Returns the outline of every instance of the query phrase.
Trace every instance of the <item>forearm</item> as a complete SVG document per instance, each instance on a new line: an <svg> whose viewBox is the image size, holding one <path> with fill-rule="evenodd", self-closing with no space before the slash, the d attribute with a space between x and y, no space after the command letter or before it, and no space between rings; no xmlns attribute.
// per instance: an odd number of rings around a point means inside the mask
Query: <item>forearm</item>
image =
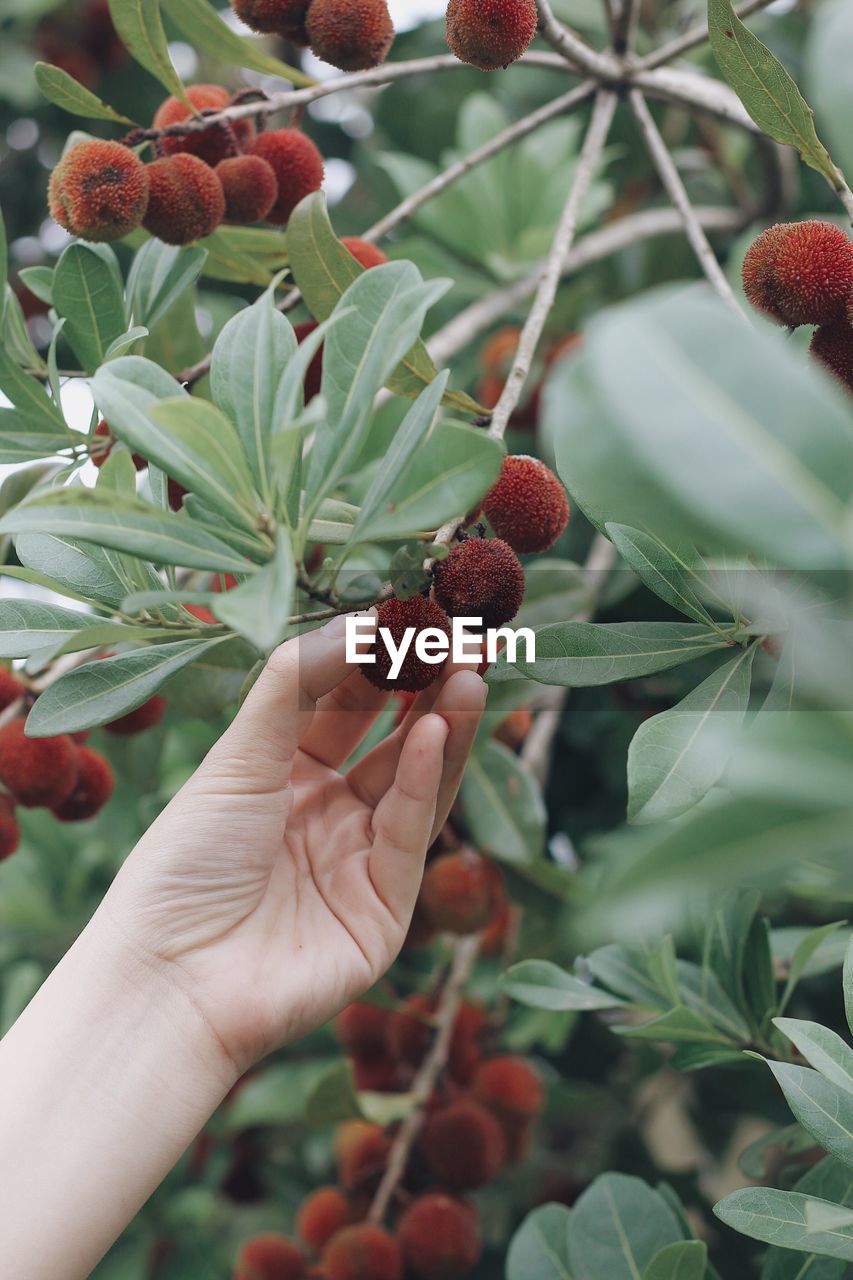
<svg viewBox="0 0 853 1280"><path fill-rule="evenodd" d="M163 970L144 963L117 933L102 910L98 914L0 1045L0 1231L4 1272L21 1280L76 1280L85 1277L168 1172L227 1092L236 1074L189 1000Z"/></svg>

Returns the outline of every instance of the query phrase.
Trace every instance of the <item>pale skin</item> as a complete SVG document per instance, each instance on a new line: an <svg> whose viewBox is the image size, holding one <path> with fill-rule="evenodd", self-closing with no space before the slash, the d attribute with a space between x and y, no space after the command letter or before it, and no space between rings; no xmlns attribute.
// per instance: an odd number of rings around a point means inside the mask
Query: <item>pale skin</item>
<svg viewBox="0 0 853 1280"><path fill-rule="evenodd" d="M231 726L129 856L93 919L0 1045L0 1237L4 1272L18 1280L77 1280L88 1275L242 1074L265 1055L326 1021L369 988L388 968L404 941L421 878L425 854L455 796L485 701L486 688L474 668L446 668L440 680L420 696L401 727L343 776L339 770L365 735L386 699L346 664L342 618L276 651Z"/></svg>

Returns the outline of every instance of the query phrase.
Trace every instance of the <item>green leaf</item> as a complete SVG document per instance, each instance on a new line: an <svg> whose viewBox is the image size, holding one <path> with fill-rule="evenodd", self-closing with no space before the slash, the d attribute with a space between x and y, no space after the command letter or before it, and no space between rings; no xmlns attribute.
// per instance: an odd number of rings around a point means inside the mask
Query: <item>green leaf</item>
<svg viewBox="0 0 853 1280"><path fill-rule="evenodd" d="M35 266L21 269L18 274L19 278L36 297L50 306L52 305L52 287L54 268L46 266Z"/></svg>
<svg viewBox="0 0 853 1280"><path fill-rule="evenodd" d="M773 1023L795 1046L803 1058L830 1082L849 1092L853 1092L853 1052L837 1034L829 1028L813 1022L781 1017L773 1018Z"/></svg>
<svg viewBox="0 0 853 1280"><path fill-rule="evenodd" d="M49 686L34 705L27 721L27 735L34 737L46 737L94 728L118 718L137 708L155 694L170 677L223 642L223 636L206 641L190 640L153 646L90 663L74 669Z"/></svg>
<svg viewBox="0 0 853 1280"><path fill-rule="evenodd" d="M271 480L267 473L269 441L277 421L275 415L277 392L287 365L296 353L297 343L293 328L285 316L275 309L273 293L268 289L254 305L241 311L225 325L214 347L211 368L211 390L215 403L236 427L259 491L269 503L271 499Z"/></svg>
<svg viewBox="0 0 853 1280"><path fill-rule="evenodd" d="M853 1093L828 1080L817 1071L784 1063L769 1061L768 1065L784 1093L789 1106L799 1122L825 1150L846 1165L853 1167Z"/></svg>
<svg viewBox="0 0 853 1280"><path fill-rule="evenodd" d="M796 1192L762 1188L749 1188L730 1194L714 1207L715 1214L730 1227L752 1238L787 1249L853 1261L853 1226L847 1228L811 1231L807 1223L807 1210L838 1209L825 1201Z"/></svg>
<svg viewBox="0 0 853 1280"><path fill-rule="evenodd" d="M34 69L35 78L39 89L47 100L71 114L92 119L103 119L134 126L135 122L117 111L59 67L45 62L36 62Z"/></svg>
<svg viewBox="0 0 853 1280"><path fill-rule="evenodd" d="M0 389L25 418L15 417L18 422L34 435L42 433L46 436L51 435L56 438L62 436L65 448L72 442L60 409L49 397L40 383L17 366L4 351L0 348ZM5 408L3 415L5 419L12 411Z"/></svg>
<svg viewBox="0 0 853 1280"><path fill-rule="evenodd" d="M518 1002L532 1007L554 1011L611 1009L625 1006L622 1000L571 975L550 961L529 960L514 964L503 976L501 984L505 993Z"/></svg>
<svg viewBox="0 0 853 1280"><path fill-rule="evenodd" d="M829 938L830 939L847 921L836 921L809 931L796 946L791 958L785 989L779 1005L780 1013L784 1011L797 985L806 972L815 955Z"/></svg>
<svg viewBox="0 0 853 1280"><path fill-rule="evenodd" d="M31 599L7 599L0 600L0 658L18 658L25 657L49 645L62 644L76 632L87 628L96 620L92 614L74 611L52 604Z"/></svg>
<svg viewBox="0 0 853 1280"><path fill-rule="evenodd" d="M292 549L286 529L277 529L275 554L269 563L244 584L234 589L216 596L212 604L212 610L216 618L249 641L262 655L270 652L286 635L295 589L295 569Z"/></svg>
<svg viewBox="0 0 853 1280"><path fill-rule="evenodd" d="M627 947L616 944L610 944L594 950L587 958L586 962L593 976L601 983L629 1001L642 1007L655 1008L665 1007L665 1002L660 993L649 978L646 966L647 957L643 948L639 946Z"/></svg>
<svg viewBox="0 0 853 1280"><path fill-rule="evenodd" d="M141 500L118 499L112 495L85 489L65 489L25 502L0 519L0 532L50 534L96 544L158 563L222 572L253 573L256 567L222 541L186 517L167 513Z"/></svg>
<svg viewBox="0 0 853 1280"><path fill-rule="evenodd" d="M775 56L744 24L735 14L730 0L708 0L708 23L711 46L725 78L741 99L748 113L765 134L777 142L795 147L804 162L827 178L834 187L838 181L836 168L816 132L812 112L791 76Z"/></svg>
<svg viewBox="0 0 853 1280"><path fill-rule="evenodd" d="M720 667L674 707L643 722L631 742L628 755L628 821L639 824L667 819L683 813L700 801L719 780L729 760L735 735L742 727L749 701L752 665L755 649L751 647Z"/></svg>
<svg viewBox="0 0 853 1280"><path fill-rule="evenodd" d="M64 334L87 373L93 373L104 361L110 347L128 328L121 282L114 253L106 246L77 243L70 244L63 252L56 266L53 281L53 304L59 315L66 319Z"/></svg>
<svg viewBox="0 0 853 1280"><path fill-rule="evenodd" d="M461 794L462 807L473 843L484 852L506 862L524 864L536 859L543 852L546 829L546 816L543 798L536 782L522 766L515 755L500 743L487 741L471 758L462 783Z"/></svg>
<svg viewBox="0 0 853 1280"><path fill-rule="evenodd" d="M2 214L2 210L0 210L0 292L4 292L8 279L8 239L5 225L5 221Z"/></svg>
<svg viewBox="0 0 853 1280"><path fill-rule="evenodd" d="M685 1005L679 1005L662 1015L647 1022L637 1025L625 1025L614 1028L614 1033L630 1038L675 1043L684 1041L689 1043L731 1045L731 1037L717 1029L706 1017Z"/></svg>
<svg viewBox="0 0 853 1280"><path fill-rule="evenodd" d="M232 282L257 284L264 288L269 287L278 273L288 264L285 236L282 231L255 227L221 226L212 235L201 240L198 245L208 253L204 268L204 275L216 279Z"/></svg>
<svg viewBox="0 0 853 1280"><path fill-rule="evenodd" d="M849 1028L853 1034L853 938L851 938L845 957L843 969L843 990L846 1015Z"/></svg>
<svg viewBox="0 0 853 1280"><path fill-rule="evenodd" d="M169 93L186 101L184 87L171 62L160 10L160 0L108 0L112 22L122 42L137 62L154 76Z"/></svg>
<svg viewBox="0 0 853 1280"><path fill-rule="evenodd" d="M247 461L238 436L230 421L212 404L199 398L176 397L151 407L151 416L166 429L161 439L154 432L149 437L148 449L152 458L169 476L178 480L213 510L254 533L258 528L253 514L257 505Z"/></svg>
<svg viewBox="0 0 853 1280"><path fill-rule="evenodd" d="M347 1059L336 1063L318 1080L306 1098L304 1115L306 1123L318 1127L326 1127L332 1124L363 1116L355 1088L352 1065Z"/></svg>
<svg viewBox="0 0 853 1280"><path fill-rule="evenodd" d="M695 591L695 584L702 581L696 566L699 557L692 551L688 559L666 546L660 538L623 525L608 523L606 527L607 532L622 557L652 591L678 611L705 625L713 625L713 621Z"/></svg>
<svg viewBox="0 0 853 1280"><path fill-rule="evenodd" d="M336 236L328 216L325 195L320 191L304 199L293 211L287 229L287 242L291 267L296 281L314 318L319 321L327 319L350 286L365 272ZM388 375L388 389L413 399L435 378L437 371L421 341L417 340L414 346L401 360L399 367ZM468 416L481 414L485 409L464 393L447 391L443 397L443 403Z"/></svg>
<svg viewBox="0 0 853 1280"><path fill-rule="evenodd" d="M519 672L540 683L574 687L595 686L645 676L677 666L726 646L716 633L699 624L646 622L603 624L571 622L536 628L536 661L530 664L521 657L514 665ZM500 663L488 673L491 680L503 669Z"/></svg>
<svg viewBox="0 0 853 1280"><path fill-rule="evenodd" d="M643 1280L704 1280L707 1262L707 1247L703 1242L692 1240L667 1245L653 1258L643 1274Z"/></svg>
<svg viewBox="0 0 853 1280"><path fill-rule="evenodd" d="M714 975L724 990L739 1008L746 1009L743 968L747 942L761 899L760 891L731 889L713 895L707 905L703 952L703 968L706 973Z"/></svg>
<svg viewBox="0 0 853 1280"><path fill-rule="evenodd" d="M680 1002L700 1015L726 1034L731 1039L745 1043L750 1040L750 1027L713 972L692 962L679 959L676 963L679 997Z"/></svg>
<svg viewBox="0 0 853 1280"><path fill-rule="evenodd" d="M217 10L206 0L161 0L164 10L193 47L209 54L218 61L225 61L260 72L268 76L283 78L298 87L306 87L315 83L309 76L266 52L262 43L249 37L240 36L225 23Z"/></svg>
<svg viewBox="0 0 853 1280"><path fill-rule="evenodd" d="M506 1263L506 1280L572 1280L567 1252L571 1212L566 1206L555 1204L546 1204L532 1211L514 1234L509 1246Z"/></svg>
<svg viewBox="0 0 853 1280"><path fill-rule="evenodd" d="M842 1280L849 1275L849 1268L843 1263L812 1252L805 1259L800 1253L773 1245L766 1254L761 1280ZM849 1207L853 1204L853 1172L827 1156L817 1165L807 1171L793 1187L793 1191ZM794 1126L801 1135L799 1126Z"/></svg>
<svg viewBox="0 0 853 1280"><path fill-rule="evenodd" d="M152 330L162 321L181 297L195 282L201 273L207 258L207 251L197 246L180 247L168 245L156 239L149 239L136 253L128 276L127 291L129 308L137 324Z"/></svg>
<svg viewBox="0 0 853 1280"><path fill-rule="evenodd" d="M20 535L15 542L16 554L26 569L63 584L65 589L82 600L94 600L111 609L119 608L126 593L125 585L106 553L98 548L72 539L50 534L31 533ZM3 572L8 573L10 568L4 567Z"/></svg>
<svg viewBox="0 0 853 1280"><path fill-rule="evenodd" d="M582 1195L573 1209L569 1234L569 1263L574 1280L638 1280L650 1262L667 1244L680 1242L682 1238L680 1223L670 1207L660 1196L639 1179L619 1174L607 1174L598 1178Z"/></svg>

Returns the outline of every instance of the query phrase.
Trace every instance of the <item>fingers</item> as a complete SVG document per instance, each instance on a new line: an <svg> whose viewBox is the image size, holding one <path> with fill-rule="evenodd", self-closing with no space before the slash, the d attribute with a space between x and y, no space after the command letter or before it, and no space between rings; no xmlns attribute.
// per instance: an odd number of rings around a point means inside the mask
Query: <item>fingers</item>
<svg viewBox="0 0 853 1280"><path fill-rule="evenodd" d="M343 682L320 700L314 718L302 740L301 749L319 763L333 769L339 769L359 745L386 704L390 695L370 684L359 671L355 672L351 673Z"/></svg>
<svg viewBox="0 0 853 1280"><path fill-rule="evenodd" d="M374 839L369 858L370 877L377 893L397 921L407 922L411 914L420 883L427 849L434 823L444 767L445 750L449 735L449 725L440 715L430 714L419 721L408 736L400 754L394 778L388 790L376 807L373 818Z"/></svg>
<svg viewBox="0 0 853 1280"><path fill-rule="evenodd" d="M481 678L469 668L452 672L441 687L435 686L420 697L401 728L387 738L352 769L347 776L350 787L365 804L376 807L392 785L405 744L419 721L431 710L442 716L450 728L445 754L445 767L437 800L436 825L442 825L456 795L468 755L479 725L488 691ZM423 702L431 694L432 706Z"/></svg>
<svg viewBox="0 0 853 1280"><path fill-rule="evenodd" d="M314 716L318 701L340 685L351 671L346 662L345 627L347 618L341 615L319 629L287 642L274 651L235 719L208 757L209 765L223 769L231 763L244 767L246 786L283 785L287 782L293 757Z"/></svg>

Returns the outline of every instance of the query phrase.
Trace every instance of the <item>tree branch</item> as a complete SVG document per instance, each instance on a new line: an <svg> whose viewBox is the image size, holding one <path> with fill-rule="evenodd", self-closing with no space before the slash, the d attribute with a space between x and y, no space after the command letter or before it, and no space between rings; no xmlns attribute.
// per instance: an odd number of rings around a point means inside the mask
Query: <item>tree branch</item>
<svg viewBox="0 0 853 1280"><path fill-rule="evenodd" d="M651 69L664 65L708 41L708 26L705 20L682 35L640 60L637 66L644 69ZM748 0L734 11L739 18L744 18L757 11L768 7L774 0Z"/></svg>
<svg viewBox="0 0 853 1280"><path fill-rule="evenodd" d="M707 279L718 295L745 322L746 317L726 276L718 262L700 221L695 212L675 163L640 91L632 88L628 96L629 105L649 153L666 191L682 219L686 236Z"/></svg>
<svg viewBox="0 0 853 1280"><path fill-rule="evenodd" d="M600 90L596 98L591 120L580 154L570 191L538 287L532 307L522 331L513 366L492 417L489 434L498 439L502 438L525 385L536 350L556 296L565 260L575 236L579 220L606 143L618 99L612 91Z"/></svg>
<svg viewBox="0 0 853 1280"><path fill-rule="evenodd" d="M564 24L558 21L551 8L549 0L537 0L540 29L545 40L574 68L595 77L600 81L618 81L622 74L622 62L610 53L601 54L594 50Z"/></svg>
<svg viewBox="0 0 853 1280"><path fill-rule="evenodd" d="M473 935L454 940L451 968L443 990L435 1020L436 1032L432 1045L415 1078L411 1091L413 1102L412 1110L403 1121L392 1145L386 1170L372 1203L368 1216L369 1222L380 1223L384 1220L395 1191L405 1172L412 1149L424 1123L425 1111L448 1060L454 1024L464 997L464 990L477 958L481 936Z"/></svg>

